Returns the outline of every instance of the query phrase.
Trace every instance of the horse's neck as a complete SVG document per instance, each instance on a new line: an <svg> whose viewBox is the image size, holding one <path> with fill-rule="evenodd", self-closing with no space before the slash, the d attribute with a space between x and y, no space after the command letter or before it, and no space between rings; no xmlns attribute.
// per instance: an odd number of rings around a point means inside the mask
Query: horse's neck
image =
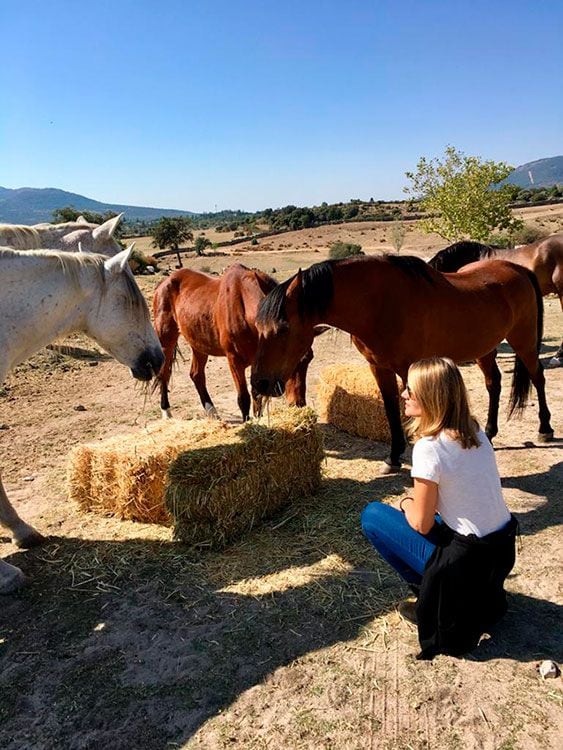
<svg viewBox="0 0 563 750"><path fill-rule="evenodd" d="M71 231L68 227L49 226L42 226L38 225L36 228L39 234L42 248L60 248L62 238Z"/></svg>
<svg viewBox="0 0 563 750"><path fill-rule="evenodd" d="M32 264L15 264L11 272L2 268L3 274L4 291L0 303L0 376L4 376L8 371L54 340L71 332L84 330L90 298L80 283L75 283L65 275L56 264L36 262ZM79 276L89 270L85 268L79 270Z"/></svg>
<svg viewBox="0 0 563 750"><path fill-rule="evenodd" d="M363 290L369 285L370 305L380 297L380 279L378 274L371 273L369 269L364 270L358 265L351 264L349 265L335 266L333 278L333 296L326 313L321 319L315 320L315 324L323 323L338 328L361 338L370 322L366 318L365 300L362 299Z"/></svg>

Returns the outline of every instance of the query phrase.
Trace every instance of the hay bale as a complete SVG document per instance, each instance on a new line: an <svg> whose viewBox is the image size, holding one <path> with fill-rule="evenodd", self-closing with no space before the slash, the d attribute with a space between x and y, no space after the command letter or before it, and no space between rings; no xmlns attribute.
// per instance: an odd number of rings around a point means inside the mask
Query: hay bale
<svg viewBox="0 0 563 750"><path fill-rule="evenodd" d="M174 535L176 539L200 546L220 548L232 539L251 529L255 524L268 517L295 498L314 492L320 484L323 453L322 438L316 424L316 415L311 408L286 408L272 414L269 424L252 422L229 431L221 442L209 438L199 443L197 447L181 453L170 466L166 491L166 506L174 518Z"/></svg>
<svg viewBox="0 0 563 750"><path fill-rule="evenodd" d="M369 366L365 365L349 365L344 364L330 366L321 370L316 401L320 418L342 430L358 436L390 443L391 436L381 394ZM402 390L402 382L397 378L399 390Z"/></svg>
<svg viewBox="0 0 563 750"><path fill-rule="evenodd" d="M157 422L134 434L120 435L95 443L79 445L70 452L67 474L67 484L70 498L76 501L81 509L119 517L123 519L170 525L172 520L164 504L164 490L168 468L171 462L178 454L211 435L216 442L228 428L223 423L206 420L193 420L189 421L171 420Z"/></svg>

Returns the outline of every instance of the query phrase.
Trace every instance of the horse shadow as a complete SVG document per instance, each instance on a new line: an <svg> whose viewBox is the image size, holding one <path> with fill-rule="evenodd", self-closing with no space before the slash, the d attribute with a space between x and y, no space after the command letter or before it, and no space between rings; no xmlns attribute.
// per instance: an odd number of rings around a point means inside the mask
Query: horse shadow
<svg viewBox="0 0 563 750"><path fill-rule="evenodd" d="M393 610L407 590L396 574L380 560L360 531L359 514L366 502L393 493L395 477L378 477L372 481L326 479L320 492L294 505L221 553L197 552L178 543L138 539L118 541L52 538L42 550L15 553L8 559L32 576L29 587L3 601L0 629L0 689L4 695L0 713L0 745L8 750L26 745L89 748L104 746L158 750L185 743L200 727L252 687L296 678L278 670L313 652L356 639L371 622ZM510 658L525 662L539 658L538 642L551 659L560 649L556 619L561 611L548 601L513 594L508 616L495 637L477 650L474 659ZM314 567L332 555L342 560L338 567ZM48 714L49 722L36 719Z"/></svg>

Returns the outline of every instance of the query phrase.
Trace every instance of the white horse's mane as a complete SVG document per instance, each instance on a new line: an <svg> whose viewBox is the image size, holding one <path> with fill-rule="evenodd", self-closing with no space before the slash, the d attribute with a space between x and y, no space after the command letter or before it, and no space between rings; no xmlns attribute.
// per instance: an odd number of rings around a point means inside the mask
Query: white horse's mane
<svg viewBox="0 0 563 750"><path fill-rule="evenodd" d="M75 253L49 249L37 249L25 251L21 251L10 248L0 247L0 263L3 258L18 258L30 260L36 258L43 258L58 264L62 268L63 274L67 275L75 286L79 286L79 273L82 268L91 267L95 269L96 277L100 283L103 292L106 286L105 262L109 259L104 255L90 253ZM145 299L131 274L125 271L123 277L127 291L127 297L132 307L145 309L148 317L148 309Z"/></svg>

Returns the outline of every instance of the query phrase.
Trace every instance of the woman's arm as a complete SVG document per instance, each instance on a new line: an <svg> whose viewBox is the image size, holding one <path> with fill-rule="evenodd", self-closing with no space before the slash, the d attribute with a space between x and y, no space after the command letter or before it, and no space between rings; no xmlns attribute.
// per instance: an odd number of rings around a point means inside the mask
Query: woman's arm
<svg viewBox="0 0 563 750"><path fill-rule="evenodd" d="M407 520L410 526L421 534L427 534L432 528L434 524L438 498L438 483L426 479L414 478L414 490L412 498L404 498L400 501L401 505L400 509L404 512Z"/></svg>

